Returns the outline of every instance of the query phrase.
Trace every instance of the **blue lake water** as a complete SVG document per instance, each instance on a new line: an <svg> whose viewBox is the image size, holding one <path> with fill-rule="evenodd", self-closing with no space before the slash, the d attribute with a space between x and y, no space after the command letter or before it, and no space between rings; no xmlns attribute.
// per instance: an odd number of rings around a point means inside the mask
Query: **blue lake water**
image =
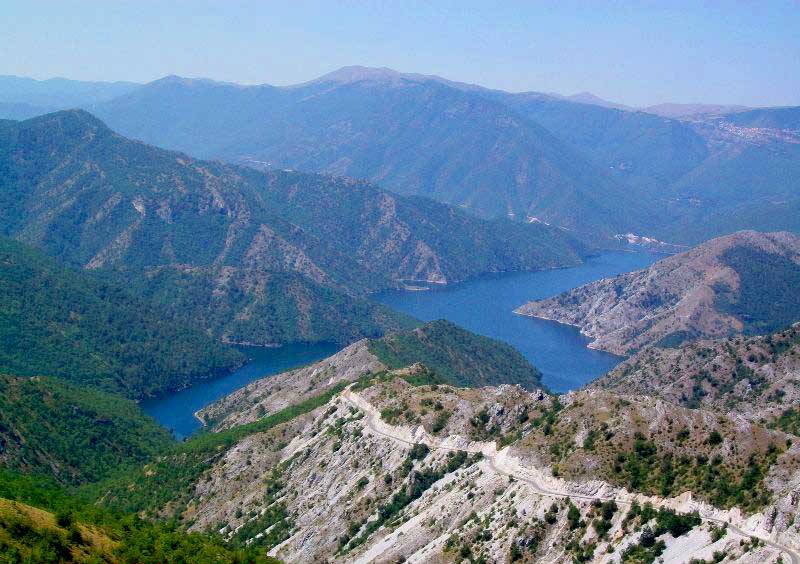
<svg viewBox="0 0 800 564"><path fill-rule="evenodd" d="M393 291L375 295L376 300L426 321L445 318L474 332L505 341L520 350L543 374L545 384L553 391L562 392L579 387L603 374L621 361L620 357L586 348L587 340L574 328L553 322L515 315L512 311L527 301L544 298L595 280L646 267L662 257L656 254L615 252L592 258L578 267L529 273L488 275L467 282L421 292ZM240 347L251 360L236 372L221 378L200 382L189 388L169 396L141 402L142 408L179 439L189 436L200 428L200 423L193 415L197 410L261 377L275 374L322 359L335 353L338 347L332 344L290 345L277 348Z"/></svg>
<svg viewBox="0 0 800 564"><path fill-rule="evenodd" d="M171 395L141 402L142 409L154 418L163 426L171 430L177 439L183 439L199 429L202 425L193 415L195 411L231 393L253 381L265 376L272 375L322 359L335 353L340 348L333 344L316 344L310 345L296 344L274 348L256 347L238 347L250 358L249 362L235 372L223 377L197 383L191 387Z"/></svg>
<svg viewBox="0 0 800 564"><path fill-rule="evenodd" d="M577 329L550 321L516 315L511 311L529 301L548 297L595 280L647 267L664 256L650 253L614 252L594 257L577 267L529 273L489 275L451 286L423 291L393 291L375 295L378 301L426 321L444 318L476 333L504 341L512 345L525 355L543 374L543 381L553 391L562 392L577 388L607 372L623 359L617 356L586 348L587 340Z"/></svg>

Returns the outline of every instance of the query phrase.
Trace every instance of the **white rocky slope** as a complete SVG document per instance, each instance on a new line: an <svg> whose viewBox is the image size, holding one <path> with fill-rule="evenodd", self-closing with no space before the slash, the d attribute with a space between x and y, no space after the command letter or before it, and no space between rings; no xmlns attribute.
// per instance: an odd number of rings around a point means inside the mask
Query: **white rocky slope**
<svg viewBox="0 0 800 564"><path fill-rule="evenodd" d="M719 511L686 495L670 499L637 497L601 481L571 482L553 477L549 469L532 464L527 456L511 447L498 450L496 442L475 442L462 435L435 436L420 426L388 425L366 394L347 390L319 409L270 432L248 436L228 452L196 486L195 501L186 512L194 530L216 529L230 537L242 534L258 543L275 535L271 553L287 562L454 562L468 554L487 562L508 562L515 551L527 562L572 562L578 553L593 562L619 562L626 547L639 543L642 523L624 521L633 499L683 511L699 510L705 523L674 539L668 532L660 537L667 545L661 557L664 562L687 562L691 558L711 559L715 552L726 553L729 562L800 562L797 524L776 525L775 514L797 511L800 476L796 473L788 494L778 502L788 506L745 517L736 510ZM615 500L619 509L611 517L609 531L601 538L592 523L598 511L596 500ZM416 490L422 493L369 530L397 497ZM571 528L568 509L573 503L585 524ZM501 389L484 389L491 402L501 402L508 394ZM719 523L729 523L721 536L712 536ZM530 393L526 400L532 405L545 400ZM764 539L757 546L748 536ZM423 452L414 444L427 444Z"/></svg>
<svg viewBox="0 0 800 564"><path fill-rule="evenodd" d="M686 252L663 259L646 269L594 282L544 300L529 302L516 309L515 313L552 320L576 326L592 340L590 347L626 356L670 336L684 336L690 338L719 338L743 332L742 320L718 308L718 293L722 287L736 296L739 286L739 274L724 262L723 255L733 248L748 248L783 257L800 264L800 238L787 232L769 233L743 231L706 242Z"/></svg>
<svg viewBox="0 0 800 564"><path fill-rule="evenodd" d="M366 374L377 372L387 368L368 350L369 339L363 339L348 346L332 356L310 365L270 377L259 379L216 402L198 411L195 416L207 424L213 423L215 431L252 422L266 415L273 413L321 392L341 382L351 382Z"/></svg>

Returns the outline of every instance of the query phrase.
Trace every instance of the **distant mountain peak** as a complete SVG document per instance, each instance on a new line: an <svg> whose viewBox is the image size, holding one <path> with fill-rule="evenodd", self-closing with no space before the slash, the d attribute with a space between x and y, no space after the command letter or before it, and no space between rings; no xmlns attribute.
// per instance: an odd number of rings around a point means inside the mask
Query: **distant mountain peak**
<svg viewBox="0 0 800 564"><path fill-rule="evenodd" d="M402 81L438 83L467 91L474 90L488 90L485 88L477 85L450 80L437 75L430 75L418 73L405 73L386 67L371 67L356 65L350 65L331 72L309 82L296 86L301 86L316 83L335 83L346 84L360 82L385 83L397 83Z"/></svg>
<svg viewBox="0 0 800 564"><path fill-rule="evenodd" d="M247 86L235 83L220 81L208 78L198 78L184 77L177 75L171 74L155 80L147 84L150 85L176 85L191 86L208 85L229 86L241 88L245 88Z"/></svg>
<svg viewBox="0 0 800 564"><path fill-rule="evenodd" d="M618 103L606 100L588 91L584 91L571 95L567 95L553 94L553 96L569 101L577 103L592 105L614 109L629 111L635 108Z"/></svg>
<svg viewBox="0 0 800 564"><path fill-rule="evenodd" d="M29 119L24 123L33 124L47 125L58 122L66 125L67 124L73 127L78 126L86 129L93 128L107 130L109 129L105 123L94 115L83 109L75 108L46 114Z"/></svg>
<svg viewBox="0 0 800 564"><path fill-rule="evenodd" d="M358 65L348 65L326 74L316 79L317 82L355 82L365 80L392 80L403 77L403 73L387 67L369 67Z"/></svg>

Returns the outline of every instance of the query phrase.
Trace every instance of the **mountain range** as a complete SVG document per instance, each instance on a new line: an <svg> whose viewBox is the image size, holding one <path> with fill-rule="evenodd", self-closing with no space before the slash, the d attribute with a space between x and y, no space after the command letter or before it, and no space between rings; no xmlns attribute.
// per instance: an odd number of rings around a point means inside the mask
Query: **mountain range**
<svg viewBox="0 0 800 564"><path fill-rule="evenodd" d="M428 196L486 217L508 216L519 221L541 221L565 228L609 247L615 235L635 234L679 244L691 244L740 229L797 230L798 201L790 180L800 172L800 139L796 122L797 108L746 108L705 107L680 119L625 109L584 96L566 97L533 92L509 93L424 75L360 67L346 67L315 80L290 87L248 86L172 76L128 89L110 99L87 99L81 104L124 135L203 158L219 158L264 169L294 169L367 179L400 194ZM17 107L17 117L30 115Z"/></svg>
<svg viewBox="0 0 800 564"><path fill-rule="evenodd" d="M305 341L349 342L360 337L380 335L385 329L408 327L411 320L367 300L368 292L401 286L404 280L416 283L448 283L485 273L558 267L579 263L588 250L561 230L541 224L482 220L451 207L425 199L400 197L360 181L281 171L262 172L217 162L201 161L125 139L84 111L65 111L20 122L0 121L0 165L5 180L0 188L2 234L21 240L72 266L120 273L139 294L167 309L169 316L205 330L226 341L263 344Z"/></svg>
<svg viewBox="0 0 800 564"><path fill-rule="evenodd" d="M144 85L0 77L0 116L0 150L0 562L313 562L746 562L800 562L800 384L800 236L800 225L798 109L666 105L641 111L592 96L509 92L383 68L348 67L306 83L287 87L249 86L172 76ZM601 250L631 245L680 251L643 270L601 280L520 307L516 312L576 325L595 348L630 357L587 387L556 396L543 385L541 372L509 344L469 332L444 319L423 323L373 301L373 293L392 289L427 290L488 274L574 267ZM227 374L245 360L235 345L271 345L332 341L342 348L327 359L255 380L193 413L204 429L179 442L135 403Z"/></svg>

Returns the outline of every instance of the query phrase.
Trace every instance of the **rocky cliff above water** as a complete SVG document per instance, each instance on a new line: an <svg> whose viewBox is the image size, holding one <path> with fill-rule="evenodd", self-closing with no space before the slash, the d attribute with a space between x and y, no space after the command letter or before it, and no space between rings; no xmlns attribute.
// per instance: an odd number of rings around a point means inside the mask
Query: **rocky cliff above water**
<svg viewBox="0 0 800 564"><path fill-rule="evenodd" d="M551 298L526 304L515 310L518 314L550 319L575 326L592 339L591 347L622 355L629 355L650 345L673 346L695 339L725 337L736 334L770 332L800 319L800 304L793 289L800 280L800 238L790 233L763 233L744 231L706 242L686 252L663 259L646 269L591 283Z"/></svg>

